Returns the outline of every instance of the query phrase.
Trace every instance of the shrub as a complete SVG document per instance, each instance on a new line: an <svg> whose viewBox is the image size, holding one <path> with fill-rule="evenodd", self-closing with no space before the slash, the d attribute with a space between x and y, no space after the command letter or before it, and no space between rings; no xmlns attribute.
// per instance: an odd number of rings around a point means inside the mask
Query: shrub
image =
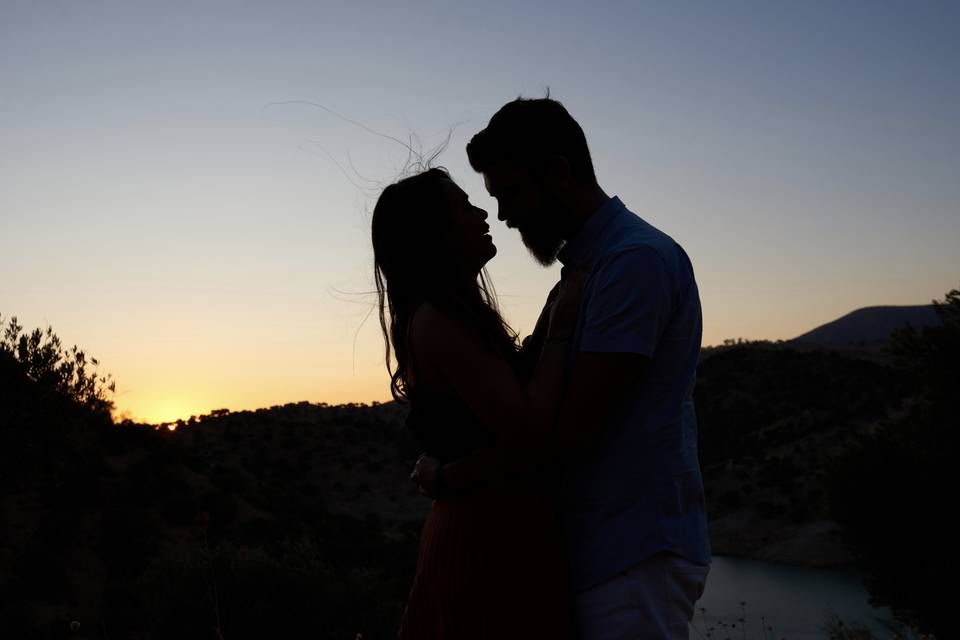
<svg viewBox="0 0 960 640"><path fill-rule="evenodd" d="M29 379L43 386L57 391L89 409L109 415L113 408L110 396L116 390L111 375L98 376L97 369L99 362L95 357L88 360L86 353L75 345L69 349L64 349L62 342L49 325L44 332L38 328L27 334L22 333L23 329L15 316L9 319L0 337L0 353L17 361ZM4 326L0 316L0 329Z"/></svg>

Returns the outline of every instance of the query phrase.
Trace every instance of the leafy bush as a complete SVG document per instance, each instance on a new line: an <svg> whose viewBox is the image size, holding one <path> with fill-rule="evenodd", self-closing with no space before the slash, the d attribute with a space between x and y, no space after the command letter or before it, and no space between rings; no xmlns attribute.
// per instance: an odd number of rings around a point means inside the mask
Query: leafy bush
<svg viewBox="0 0 960 640"><path fill-rule="evenodd" d="M75 345L68 350L64 348L60 339L49 325L44 332L38 328L29 333L22 333L23 329L15 316L10 318L5 327L0 315L0 326L3 330L0 340L0 356L17 361L24 370L29 379L43 386L57 391L74 400L86 408L109 415L114 407L109 395L115 392L115 384L109 374L101 376L97 374L98 360L92 357L88 360L86 353Z"/></svg>

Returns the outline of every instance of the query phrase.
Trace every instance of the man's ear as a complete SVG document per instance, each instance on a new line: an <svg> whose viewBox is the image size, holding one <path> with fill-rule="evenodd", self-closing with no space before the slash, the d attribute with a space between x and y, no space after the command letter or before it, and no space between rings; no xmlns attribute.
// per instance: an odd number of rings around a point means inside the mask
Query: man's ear
<svg viewBox="0 0 960 640"><path fill-rule="evenodd" d="M569 162L566 157L556 154L551 154L547 159L547 171L546 178L551 187L561 191L567 191L572 185L572 174Z"/></svg>

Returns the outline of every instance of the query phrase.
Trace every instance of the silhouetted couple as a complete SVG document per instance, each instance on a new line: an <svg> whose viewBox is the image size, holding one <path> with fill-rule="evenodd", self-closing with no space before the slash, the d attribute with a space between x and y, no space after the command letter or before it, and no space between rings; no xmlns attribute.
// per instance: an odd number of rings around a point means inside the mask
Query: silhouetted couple
<svg viewBox="0 0 960 640"><path fill-rule="evenodd" d="M504 105L466 147L469 160L498 204L498 217L519 232L530 252L543 266L562 261L561 279L549 295L533 334L521 344L502 318L482 268L496 253L483 210L474 205L443 169L431 169L385 188L374 210L372 228L377 284L394 396L410 403L409 425L425 449L411 476L434 501L421 535L416 573L399 632L400 639L688 638L688 624L707 577L710 555L692 395L701 338L701 310L691 262L678 244L627 209L617 197L608 197L597 183L583 131L560 103L550 99L519 99Z"/></svg>

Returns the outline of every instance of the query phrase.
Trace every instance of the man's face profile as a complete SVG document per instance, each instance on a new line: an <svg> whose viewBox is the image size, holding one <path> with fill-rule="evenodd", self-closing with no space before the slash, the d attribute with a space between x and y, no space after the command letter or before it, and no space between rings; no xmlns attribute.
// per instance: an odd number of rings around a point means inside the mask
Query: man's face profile
<svg viewBox="0 0 960 640"><path fill-rule="evenodd" d="M545 187L543 180L528 169L518 166L514 161L506 160L483 172L485 186L488 192L498 202L498 219L506 222L507 226L518 230L525 245L537 261L546 266L553 263L563 242L560 236L557 221L560 214L560 203Z"/></svg>

